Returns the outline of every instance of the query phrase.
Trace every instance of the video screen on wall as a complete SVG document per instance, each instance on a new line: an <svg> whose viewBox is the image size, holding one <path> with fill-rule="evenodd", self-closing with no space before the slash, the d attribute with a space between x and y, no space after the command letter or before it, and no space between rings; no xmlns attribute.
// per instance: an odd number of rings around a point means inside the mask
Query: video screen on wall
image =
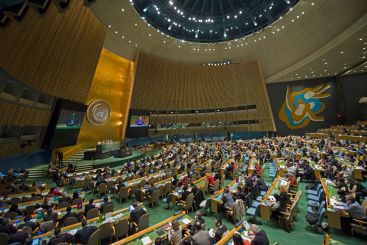
<svg viewBox="0 0 367 245"><path fill-rule="evenodd" d="M54 110L51 121L48 127L45 137L43 147L47 149L51 149L69 146L75 145L77 141L82 124L87 108L87 106L83 104L62 99L58 99L55 105Z"/></svg>
<svg viewBox="0 0 367 245"><path fill-rule="evenodd" d="M76 110L62 109L56 126L56 129L79 129L81 128L83 119L85 112L77 111Z"/></svg>
<svg viewBox="0 0 367 245"><path fill-rule="evenodd" d="M149 116L145 115L131 115L130 122L130 127L148 127L149 125Z"/></svg>

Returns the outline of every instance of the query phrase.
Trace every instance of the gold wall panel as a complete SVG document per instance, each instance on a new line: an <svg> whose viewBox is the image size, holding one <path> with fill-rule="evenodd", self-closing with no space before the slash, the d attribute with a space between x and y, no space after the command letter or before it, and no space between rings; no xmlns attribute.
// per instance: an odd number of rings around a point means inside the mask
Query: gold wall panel
<svg viewBox="0 0 367 245"><path fill-rule="evenodd" d="M182 110L189 110L212 109L234 107L248 105L256 105L256 109L243 112L214 113L208 114L200 113L187 116L179 115L156 115L151 117L151 123L159 123L163 124L170 123L201 122L219 121L248 120L256 119L260 120L260 124L255 126L245 126L246 131L275 131L275 127L266 88L258 61L249 62L242 64L234 64L216 67L187 64L166 60L146 54L140 53L137 60L137 65L131 105L131 109L152 110L165 110L169 111Z"/></svg>
<svg viewBox="0 0 367 245"><path fill-rule="evenodd" d="M31 7L21 22L12 21L4 28L0 28L0 66L4 69L16 79L51 95L80 102L85 103L88 96L89 89L103 44L106 34L106 28L94 14L90 8L84 5L84 1L80 0L72 0L65 11L59 11L55 4L51 4L46 13L40 15L36 9Z"/></svg>
<svg viewBox="0 0 367 245"><path fill-rule="evenodd" d="M126 125L127 121L132 88L134 63L119 56L103 48L101 54L88 96L88 104L94 100L99 99L106 101L111 109L111 116L107 124L100 126L95 126L89 123L87 119L84 119L78 140L78 144L82 144L86 147L92 147L99 141L107 139L118 140L122 140L125 134Z"/></svg>

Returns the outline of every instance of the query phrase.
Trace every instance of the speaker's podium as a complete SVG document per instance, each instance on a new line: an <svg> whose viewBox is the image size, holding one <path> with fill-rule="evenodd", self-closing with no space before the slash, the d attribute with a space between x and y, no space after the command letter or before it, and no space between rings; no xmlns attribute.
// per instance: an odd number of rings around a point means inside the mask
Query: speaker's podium
<svg viewBox="0 0 367 245"><path fill-rule="evenodd" d="M109 157L122 158L127 157L132 155L132 154L131 150L125 147L122 147L120 142L118 141L108 141L104 142L99 142L94 149L87 149L84 153L84 160L93 160L109 158Z"/></svg>

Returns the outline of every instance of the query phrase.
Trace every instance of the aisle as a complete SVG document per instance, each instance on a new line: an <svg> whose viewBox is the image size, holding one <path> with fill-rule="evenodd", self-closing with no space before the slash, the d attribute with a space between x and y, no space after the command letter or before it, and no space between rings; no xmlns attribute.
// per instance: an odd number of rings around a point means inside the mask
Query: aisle
<svg viewBox="0 0 367 245"><path fill-rule="evenodd" d="M307 211L307 198L305 194L305 187L308 183L300 183L299 188L302 192L302 195L299 202L299 211L297 217L297 221L295 222L294 229L291 233L289 233L283 230L276 225L264 223L260 228L264 229L270 239L271 244L277 241L281 245L321 245L322 243L323 235L315 233L308 228L308 224L305 218ZM332 234L332 238L348 245L362 245L367 243L362 240L348 236Z"/></svg>

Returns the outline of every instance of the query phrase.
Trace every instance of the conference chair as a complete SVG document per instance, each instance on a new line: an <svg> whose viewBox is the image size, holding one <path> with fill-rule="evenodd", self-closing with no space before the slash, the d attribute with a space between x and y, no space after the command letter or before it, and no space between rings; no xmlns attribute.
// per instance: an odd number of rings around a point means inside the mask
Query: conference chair
<svg viewBox="0 0 367 245"><path fill-rule="evenodd" d="M84 180L77 180L75 183L75 184L74 188L77 189L84 189L85 183L84 185Z"/></svg>
<svg viewBox="0 0 367 245"><path fill-rule="evenodd" d="M114 224L115 236L118 240L126 236L128 236L129 226L128 219L123 219Z"/></svg>
<svg viewBox="0 0 367 245"><path fill-rule="evenodd" d="M79 197L79 198L74 199L71 203L72 206L81 205L83 204L83 199Z"/></svg>
<svg viewBox="0 0 367 245"><path fill-rule="evenodd" d="M319 185L318 183L315 190L309 189L307 191L307 195L317 195L319 191L322 187L322 186L319 182Z"/></svg>
<svg viewBox="0 0 367 245"><path fill-rule="evenodd" d="M351 231L353 236L357 231L357 233L362 234L366 236L367 236L367 222L357 219L353 219L351 225ZM361 207L365 212L366 215L367 213L367 200L364 200L362 203Z"/></svg>
<svg viewBox="0 0 367 245"><path fill-rule="evenodd" d="M115 233L112 224L109 222L106 223L104 223L99 226L99 229L101 229L101 231L99 239L100 241L104 241L108 239L110 243L115 235Z"/></svg>
<svg viewBox="0 0 367 245"><path fill-rule="evenodd" d="M64 221L64 226L69 226L77 223L80 221L75 217L67 217Z"/></svg>
<svg viewBox="0 0 367 245"><path fill-rule="evenodd" d="M25 196L21 198L21 203L31 202L29 201L31 201L31 197L27 197Z"/></svg>
<svg viewBox="0 0 367 245"><path fill-rule="evenodd" d="M88 240L87 245L100 245L100 239L99 239L101 234L101 230L100 228L98 229L90 236Z"/></svg>
<svg viewBox="0 0 367 245"><path fill-rule="evenodd" d="M21 198L17 197L14 197L10 199L11 206L12 205L16 205L20 203L21 202Z"/></svg>
<svg viewBox="0 0 367 245"><path fill-rule="evenodd" d="M159 185L157 189L158 189L159 193L159 197L163 197L165 195L164 190L164 185Z"/></svg>
<svg viewBox="0 0 367 245"><path fill-rule="evenodd" d="M188 195L185 201L181 200L180 201L178 204L178 206L179 206L188 213L190 209L193 211L193 197L194 197L193 193L192 193Z"/></svg>
<svg viewBox="0 0 367 245"><path fill-rule="evenodd" d="M113 204L110 204L106 205L103 209L103 214L109 213L114 211L114 207Z"/></svg>
<svg viewBox="0 0 367 245"><path fill-rule="evenodd" d="M209 190L208 189L208 182L205 181L203 186L201 190L202 190L204 196L207 195Z"/></svg>
<svg viewBox="0 0 367 245"><path fill-rule="evenodd" d="M138 187L139 189L145 186L146 182L145 178L144 180L143 178L138 185Z"/></svg>
<svg viewBox="0 0 367 245"><path fill-rule="evenodd" d="M148 195L149 200L152 207L153 209L154 207L155 206L153 205L158 204L159 200L160 191L159 190L155 190L151 195L151 196Z"/></svg>
<svg viewBox="0 0 367 245"><path fill-rule="evenodd" d="M126 203L128 199L128 188L126 187L121 187L119 190L118 195L117 193L117 197L118 197L121 204L122 200L125 200Z"/></svg>
<svg viewBox="0 0 367 245"><path fill-rule="evenodd" d="M107 186L108 185L104 183L100 183L97 188L97 191L100 197L101 197L101 196L106 194L108 189Z"/></svg>
<svg viewBox="0 0 367 245"><path fill-rule="evenodd" d="M149 227L149 214L147 213L143 215L139 218L138 223L133 222L134 228L135 228L135 232L141 231Z"/></svg>
<svg viewBox="0 0 367 245"><path fill-rule="evenodd" d="M33 205L30 205L25 208L25 213L28 215L32 215L33 213L36 209L37 208Z"/></svg>
<svg viewBox="0 0 367 245"><path fill-rule="evenodd" d="M164 188L164 195L167 199L168 194L170 194L172 189L172 184L169 180L169 182L165 183Z"/></svg>
<svg viewBox="0 0 367 245"><path fill-rule="evenodd" d="M0 233L0 244L8 244L9 239L9 235L5 233Z"/></svg>
<svg viewBox="0 0 367 245"><path fill-rule="evenodd" d="M86 215L86 219L89 220L95 218L99 216L99 210L96 206L95 208L89 210Z"/></svg>
<svg viewBox="0 0 367 245"><path fill-rule="evenodd" d="M58 207L59 209L68 207L70 204L67 202L60 202L58 205Z"/></svg>
<svg viewBox="0 0 367 245"><path fill-rule="evenodd" d="M4 214L4 217L7 218L11 219L15 219L18 215L16 212L8 212Z"/></svg>

